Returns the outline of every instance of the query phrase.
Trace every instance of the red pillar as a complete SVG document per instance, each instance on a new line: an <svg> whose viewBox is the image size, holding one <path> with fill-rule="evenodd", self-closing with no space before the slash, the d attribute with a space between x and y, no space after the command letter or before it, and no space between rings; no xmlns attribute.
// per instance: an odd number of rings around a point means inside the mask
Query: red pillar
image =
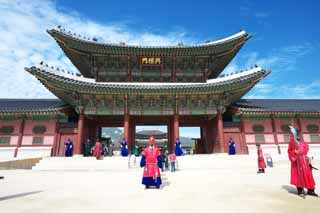
<svg viewBox="0 0 320 213"><path fill-rule="evenodd" d="M129 127L130 129L129 122L129 115L127 114L125 114L124 119L124 138L125 140L128 144L128 150L132 149L131 148L131 143L129 135L130 135L130 131Z"/></svg>
<svg viewBox="0 0 320 213"><path fill-rule="evenodd" d="M20 125L19 134L19 136L17 146L15 150L14 157L17 157L18 151L19 148L21 147L23 135L25 125L25 121L23 118Z"/></svg>
<svg viewBox="0 0 320 213"><path fill-rule="evenodd" d="M57 150L59 135L59 122L58 120L56 121L55 130L54 143L52 148L52 152L51 156L57 156Z"/></svg>
<svg viewBox="0 0 320 213"><path fill-rule="evenodd" d="M223 122L221 109L220 111L219 109L216 117L217 127L217 139L215 147L215 152L222 153L220 152L225 152L224 147L224 143Z"/></svg>
<svg viewBox="0 0 320 213"><path fill-rule="evenodd" d="M275 120L273 115L271 118L272 126L272 130L274 138L275 144L276 144L278 149L278 153L281 154L281 150L279 146L278 138L277 136L276 125Z"/></svg>
<svg viewBox="0 0 320 213"><path fill-rule="evenodd" d="M74 144L75 149L74 150L74 154L79 154L77 155L81 154L81 149L83 141L83 135L84 123L84 119L85 119L83 111L81 110L79 114L78 127L77 139L78 139L77 143Z"/></svg>
<svg viewBox="0 0 320 213"><path fill-rule="evenodd" d="M174 127L173 126L174 130L173 133L174 131L174 143L178 137L179 139L179 117L178 115L174 115L174 125L173 123Z"/></svg>

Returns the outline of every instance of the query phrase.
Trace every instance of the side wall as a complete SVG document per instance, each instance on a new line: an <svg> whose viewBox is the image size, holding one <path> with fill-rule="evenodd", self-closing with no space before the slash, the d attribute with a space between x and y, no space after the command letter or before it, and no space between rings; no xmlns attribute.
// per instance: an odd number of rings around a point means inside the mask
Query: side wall
<svg viewBox="0 0 320 213"><path fill-rule="evenodd" d="M43 157L47 156L51 156L52 151L56 138L56 127L57 123L55 120L49 121L45 121L41 122L29 120L21 121L23 120L17 120L8 122L0 121L0 128L5 129L13 129L13 131L0 131L0 160L7 160L17 158Z"/></svg>
<svg viewBox="0 0 320 213"><path fill-rule="evenodd" d="M304 141L306 141L309 145L310 150L308 155L314 157L314 159L320 159L320 119L312 119L296 118L292 119L267 118L263 119L256 120L252 119L242 119L244 134L244 139L247 146L249 155L256 156L256 143L260 143L263 151L264 155L270 155L275 160L288 160L287 150L289 141L290 133L283 127L290 125L292 122L294 126L300 127ZM310 131L310 124L318 127L318 131ZM262 129L256 126L263 126L263 131L257 131Z"/></svg>

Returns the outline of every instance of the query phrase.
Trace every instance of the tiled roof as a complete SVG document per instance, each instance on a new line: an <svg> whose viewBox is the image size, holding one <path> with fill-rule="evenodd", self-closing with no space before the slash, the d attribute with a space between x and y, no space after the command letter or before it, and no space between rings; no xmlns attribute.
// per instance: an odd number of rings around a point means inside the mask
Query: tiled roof
<svg viewBox="0 0 320 213"><path fill-rule="evenodd" d="M99 43L96 41L85 39L85 38L74 33L68 32L61 28L49 30L47 31L56 41L65 54L70 60L85 77L96 77L95 69L93 69L94 64L93 61L108 61L110 56L127 56L135 58L152 56L163 57L193 57L191 58L200 57L207 57L209 59L214 61L209 69L208 77L217 77L235 56L247 40L251 38L251 35L244 31L242 31L226 38L211 42L195 45L160 46L139 46L119 44L115 44ZM111 67L107 67L108 70Z"/></svg>
<svg viewBox="0 0 320 213"><path fill-rule="evenodd" d="M57 41L66 45L67 43L72 47L77 47L78 50L82 49L88 52L103 54L120 54L125 55L133 53L135 54L142 55L154 54L157 53L157 55L172 55L176 56L181 55L204 55L220 53L225 51L240 43L244 42L249 39L251 35L244 31L240 31L240 32L228 37L219 40L201 44L195 45L188 45L166 46L147 46L129 45L117 44L99 43L95 41L85 39L74 33L64 31L63 29L52 29L47 31L50 35L56 39Z"/></svg>
<svg viewBox="0 0 320 213"><path fill-rule="evenodd" d="M68 107L65 103L58 99L0 99L0 113L31 113L35 112L37 113L41 112L46 113L58 112L60 110Z"/></svg>
<svg viewBox="0 0 320 213"><path fill-rule="evenodd" d="M232 104L232 106L239 108L240 112L244 112L242 113L249 112L303 112L320 112L320 99L241 99Z"/></svg>
<svg viewBox="0 0 320 213"><path fill-rule="evenodd" d="M226 92L245 88L249 89L262 78L269 74L271 72L266 71L259 67L256 67L250 70L239 73L210 80L206 83L133 83L135 82L127 83L115 83L95 82L94 79L86 78L59 72L56 70L42 65L37 67L25 68L29 73L35 76L47 87L56 87L60 89L71 91L75 91L79 93L104 94L164 94L206 94Z"/></svg>

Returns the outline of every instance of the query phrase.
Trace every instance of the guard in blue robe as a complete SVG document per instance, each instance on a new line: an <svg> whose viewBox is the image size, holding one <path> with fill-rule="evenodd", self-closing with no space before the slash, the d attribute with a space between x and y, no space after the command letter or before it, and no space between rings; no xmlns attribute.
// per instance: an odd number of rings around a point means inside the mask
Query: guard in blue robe
<svg viewBox="0 0 320 213"><path fill-rule="evenodd" d="M72 157L73 153L73 143L70 138L66 141L65 146L65 157Z"/></svg>
<svg viewBox="0 0 320 213"><path fill-rule="evenodd" d="M178 137L175 144L175 152L176 156L180 156L183 155L183 152L181 148L181 143Z"/></svg>
<svg viewBox="0 0 320 213"><path fill-rule="evenodd" d="M229 144L229 155L235 155L236 154L235 143L233 139L231 138L230 137Z"/></svg>
<svg viewBox="0 0 320 213"><path fill-rule="evenodd" d="M128 156L128 149L127 142L125 140L124 138L120 144L121 146L121 156L125 157Z"/></svg>

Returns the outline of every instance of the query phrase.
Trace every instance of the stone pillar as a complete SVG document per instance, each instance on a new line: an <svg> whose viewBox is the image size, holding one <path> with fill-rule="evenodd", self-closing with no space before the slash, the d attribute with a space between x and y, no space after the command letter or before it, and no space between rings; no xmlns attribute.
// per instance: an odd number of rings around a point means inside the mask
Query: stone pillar
<svg viewBox="0 0 320 213"><path fill-rule="evenodd" d="M18 149L21 147L24 130L25 124L25 121L23 117L20 125L19 134L19 136L17 146L15 150L14 157L17 157L18 153Z"/></svg>
<svg viewBox="0 0 320 213"><path fill-rule="evenodd" d="M131 147L130 143L131 145L130 135L130 131L129 120L130 118L128 114L125 114L124 119L124 138L125 140L128 144L128 149L129 151Z"/></svg>
<svg viewBox="0 0 320 213"><path fill-rule="evenodd" d="M81 151L83 140L84 123L85 118L84 115L84 114L82 110L80 110L78 124L78 128L77 137L78 141L74 144L74 152L73 154L81 155Z"/></svg>
<svg viewBox="0 0 320 213"><path fill-rule="evenodd" d="M219 109L216 117L217 127L217 138L214 150L219 153L225 152L224 147L224 138L223 121L221 109L220 111Z"/></svg>

